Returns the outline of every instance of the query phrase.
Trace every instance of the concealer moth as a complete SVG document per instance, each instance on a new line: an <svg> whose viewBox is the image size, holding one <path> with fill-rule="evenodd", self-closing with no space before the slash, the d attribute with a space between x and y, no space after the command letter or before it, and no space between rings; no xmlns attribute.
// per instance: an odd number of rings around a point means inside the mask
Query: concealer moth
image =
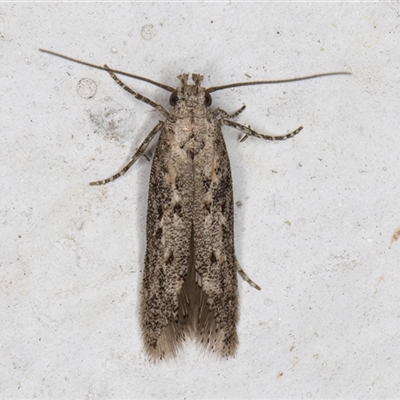
<svg viewBox="0 0 400 400"><path fill-rule="evenodd" d="M95 68L107 71L118 84L137 99L152 106L164 116L166 120L158 122L139 147L129 162L119 172L107 179L90 183L90 185L103 185L121 176L141 157L156 134L160 133L151 168L147 217L147 240L141 294L140 321L145 351L153 361L176 356L186 337L190 337L200 343L208 350L223 358L234 356L238 346L237 324L238 320L238 293L237 272L253 287L261 289L245 275L236 258L234 246L234 207L230 163L221 129L224 124L237 129L244 133L241 142L251 136L268 140L283 140L293 137L301 131L302 127L282 136L261 135L249 127L233 121L245 108L244 104L237 112L229 113L218 108L211 110L211 93L219 90L242 86L284 83L334 75L348 75L348 72L325 73L292 79L236 83L206 88L202 86L203 75L193 73L189 84L189 74L179 74L180 87L174 88L143 77L77 60L51 51L39 49L40 51ZM170 111L125 85L115 74L123 75L150 83L170 92Z"/></svg>

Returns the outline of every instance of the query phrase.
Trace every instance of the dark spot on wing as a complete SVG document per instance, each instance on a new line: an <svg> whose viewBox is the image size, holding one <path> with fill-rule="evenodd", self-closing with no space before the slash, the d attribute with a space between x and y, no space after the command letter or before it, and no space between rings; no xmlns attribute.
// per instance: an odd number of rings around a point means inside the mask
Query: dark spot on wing
<svg viewBox="0 0 400 400"><path fill-rule="evenodd" d="M207 179L207 178L203 180L203 187L206 192L210 189L211 183L211 179Z"/></svg>
<svg viewBox="0 0 400 400"><path fill-rule="evenodd" d="M168 257L165 263L167 265L171 265L174 259L173 253L171 252Z"/></svg>
<svg viewBox="0 0 400 400"><path fill-rule="evenodd" d="M217 259L214 252L212 252L211 255L210 260L213 265L217 260Z"/></svg>
<svg viewBox="0 0 400 400"><path fill-rule="evenodd" d="M211 213L211 202L209 201L205 201L204 203L204 207L208 215L209 214Z"/></svg>
<svg viewBox="0 0 400 400"><path fill-rule="evenodd" d="M182 207L180 203L179 202L175 204L174 203L173 209L174 213L180 217L182 217Z"/></svg>

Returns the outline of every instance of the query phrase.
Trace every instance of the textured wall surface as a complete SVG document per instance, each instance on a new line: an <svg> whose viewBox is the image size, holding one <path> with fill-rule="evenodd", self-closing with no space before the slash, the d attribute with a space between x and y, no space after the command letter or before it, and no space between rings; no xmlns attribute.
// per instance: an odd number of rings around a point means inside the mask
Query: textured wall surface
<svg viewBox="0 0 400 400"><path fill-rule="evenodd" d="M92 399L113 398L227 398L400 398L400 243L393 234L400 228L400 102L399 79L400 5L395 3L365 3L74 3L0 4L0 161L0 229L1 237L0 282L0 385L2 398ZM284 134L303 124L305 130L289 141L272 143L252 138L239 144L240 133L230 128L224 129L234 177L236 252L244 271L263 288L259 293L240 280L241 316L239 327L240 346L236 358L221 362L189 342L176 360L151 365L143 353L138 320L138 302L145 247L145 221L150 163L142 157L126 175L105 186L93 187L87 183L109 177L121 167L162 116L121 89L106 73L38 52L40 47L101 65L106 64L174 86L178 84L177 75L183 72L202 72L205 87L241 81L290 78L321 72L350 71L354 74L279 85L237 88L215 93L212 104L231 113L245 103L247 108L237 120L263 133ZM120 77L132 87L168 108L169 93L143 82Z"/></svg>

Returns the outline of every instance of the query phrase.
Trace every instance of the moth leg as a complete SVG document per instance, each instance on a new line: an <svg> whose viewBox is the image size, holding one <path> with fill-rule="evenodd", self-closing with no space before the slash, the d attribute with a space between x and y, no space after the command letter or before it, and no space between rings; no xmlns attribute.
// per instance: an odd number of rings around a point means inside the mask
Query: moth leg
<svg viewBox="0 0 400 400"><path fill-rule="evenodd" d="M230 126L239 130L245 133L245 135L241 138L240 142L241 142L245 141L248 137L249 136L253 136L255 137L273 141L278 140L285 140L294 136L298 134L303 128L302 126L301 126L292 132L285 135L277 136L264 135L259 133L255 131L249 127L227 119L222 119L221 122L225 125Z"/></svg>
<svg viewBox="0 0 400 400"><path fill-rule="evenodd" d="M165 116L165 117L169 117L169 113L160 105L156 103L150 99L144 96L130 88L124 83L112 72L108 71L110 75L117 83L119 85L125 90L131 94L137 99L145 103L150 105ZM107 69L109 69L110 68L106 65L103 66Z"/></svg>
<svg viewBox="0 0 400 400"><path fill-rule="evenodd" d="M129 162L119 172L112 176L104 180L97 181L89 183L92 185L102 185L112 181L125 174L128 170L137 160L139 158L143 155L148 145L157 133L164 125L164 121L160 121L153 129L148 135L136 151Z"/></svg>
<svg viewBox="0 0 400 400"><path fill-rule="evenodd" d="M261 290L261 287L259 286L254 282L250 279L241 267L236 257L235 258L235 264L238 272L244 281L246 281L249 285L258 290Z"/></svg>
<svg viewBox="0 0 400 400"><path fill-rule="evenodd" d="M219 116L225 119L225 118L230 119L237 117L241 112L243 112L246 107L246 105L243 105L242 107L235 112L231 114L229 114L225 111L219 108L218 108L212 112L213 116L217 117Z"/></svg>

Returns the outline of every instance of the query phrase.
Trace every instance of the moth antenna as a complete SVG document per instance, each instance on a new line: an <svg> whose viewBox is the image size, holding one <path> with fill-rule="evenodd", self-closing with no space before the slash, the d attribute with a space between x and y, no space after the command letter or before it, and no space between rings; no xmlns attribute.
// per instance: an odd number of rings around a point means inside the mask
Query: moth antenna
<svg viewBox="0 0 400 400"><path fill-rule="evenodd" d="M329 73L324 73L306 76L304 77L276 80L245 82L233 83L229 84L220 86L215 86L207 89L207 93L211 93L213 92L230 88L245 86L259 85L268 84L276 84L306 80L323 77L337 75L351 75L351 72L333 72Z"/></svg>
<svg viewBox="0 0 400 400"><path fill-rule="evenodd" d="M167 91L172 92L176 89L174 88L163 84L144 77L124 72L119 70L106 68L105 67L94 64L76 59L51 51L39 48L39 51L65 59L76 63L92 67L93 68L106 71L107 72L111 72L129 77L149 83L159 87Z"/></svg>

